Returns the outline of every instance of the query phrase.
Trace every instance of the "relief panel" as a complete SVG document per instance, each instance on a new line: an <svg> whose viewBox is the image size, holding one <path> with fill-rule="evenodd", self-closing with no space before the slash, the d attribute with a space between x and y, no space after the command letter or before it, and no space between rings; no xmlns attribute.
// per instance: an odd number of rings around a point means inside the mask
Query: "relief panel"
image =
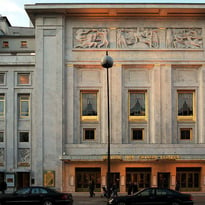
<svg viewBox="0 0 205 205"><path fill-rule="evenodd" d="M155 28L142 28L138 27L140 28L123 28L117 29L117 35L116 39L117 43L117 48L139 48L141 49L158 48L160 47L159 34L159 29Z"/></svg>
<svg viewBox="0 0 205 205"><path fill-rule="evenodd" d="M73 47L76 48L108 48L109 46L108 34L109 30L105 28L74 28L73 31L73 40L74 38Z"/></svg>
<svg viewBox="0 0 205 205"><path fill-rule="evenodd" d="M166 47L169 48L186 48L184 49L191 48L201 48L203 47L202 30L201 28L168 28L166 31Z"/></svg>
<svg viewBox="0 0 205 205"><path fill-rule="evenodd" d="M25 167L30 166L30 160L31 158L30 153L30 149L28 148L19 148L18 151L18 166L23 166Z"/></svg>

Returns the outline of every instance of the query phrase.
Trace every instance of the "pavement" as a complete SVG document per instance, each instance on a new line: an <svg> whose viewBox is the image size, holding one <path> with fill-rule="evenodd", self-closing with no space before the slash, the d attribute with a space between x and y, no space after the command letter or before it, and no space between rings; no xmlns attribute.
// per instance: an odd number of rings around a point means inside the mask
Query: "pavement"
<svg viewBox="0 0 205 205"><path fill-rule="evenodd" d="M107 200L104 196L103 198L103 193L99 192L95 193L95 197L90 198L88 192L74 192L76 193L72 193L74 201L74 204L72 205L105 205L107 204ZM193 195L194 205L204 205L205 199L205 193L203 192L188 192ZM118 193L118 195L123 196L123 195L127 195L127 193Z"/></svg>

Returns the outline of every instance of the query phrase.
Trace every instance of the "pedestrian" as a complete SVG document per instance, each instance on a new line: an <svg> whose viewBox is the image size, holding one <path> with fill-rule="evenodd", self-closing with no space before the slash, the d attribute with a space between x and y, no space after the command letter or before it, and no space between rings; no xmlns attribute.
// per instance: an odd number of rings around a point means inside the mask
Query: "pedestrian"
<svg viewBox="0 0 205 205"><path fill-rule="evenodd" d="M133 186L132 188L132 184L131 180L128 184L128 195L131 195L132 191Z"/></svg>
<svg viewBox="0 0 205 205"><path fill-rule="evenodd" d="M137 182L134 182L132 189L133 193L134 194L138 192L138 186Z"/></svg>
<svg viewBox="0 0 205 205"><path fill-rule="evenodd" d="M89 188L90 197L91 197L95 196L94 189L95 185L93 180L90 180L89 183L88 187L89 185L88 189Z"/></svg>
<svg viewBox="0 0 205 205"><path fill-rule="evenodd" d="M178 181L177 180L175 190L178 191L180 191L180 185Z"/></svg>
<svg viewBox="0 0 205 205"><path fill-rule="evenodd" d="M117 197L118 196L117 191L118 187L117 189L117 185L114 181L114 183L112 187L112 197Z"/></svg>
<svg viewBox="0 0 205 205"><path fill-rule="evenodd" d="M7 189L7 184L3 179L0 184L0 192L1 190L2 194L5 194L5 190Z"/></svg>

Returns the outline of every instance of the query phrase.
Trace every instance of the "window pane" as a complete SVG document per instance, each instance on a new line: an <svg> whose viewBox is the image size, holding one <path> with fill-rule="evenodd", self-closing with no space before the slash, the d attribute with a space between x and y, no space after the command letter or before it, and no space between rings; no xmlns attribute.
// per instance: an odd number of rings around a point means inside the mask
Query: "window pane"
<svg viewBox="0 0 205 205"><path fill-rule="evenodd" d="M0 73L0 83L1 85L5 84L4 80L5 74L4 73Z"/></svg>
<svg viewBox="0 0 205 205"><path fill-rule="evenodd" d="M145 93L130 93L130 116L145 116Z"/></svg>
<svg viewBox="0 0 205 205"><path fill-rule="evenodd" d="M133 129L133 140L143 140L143 129Z"/></svg>
<svg viewBox="0 0 205 205"><path fill-rule="evenodd" d="M193 93L178 93L178 115L181 116L192 116L193 114Z"/></svg>
<svg viewBox="0 0 205 205"><path fill-rule="evenodd" d="M29 142L29 133L27 132L20 132L19 135L19 141L22 142Z"/></svg>
<svg viewBox="0 0 205 205"><path fill-rule="evenodd" d="M0 142L4 142L4 132L0 132Z"/></svg>
<svg viewBox="0 0 205 205"><path fill-rule="evenodd" d="M5 97L2 95L0 95L0 115L1 117L4 116L5 108Z"/></svg>
<svg viewBox="0 0 205 205"><path fill-rule="evenodd" d="M97 116L97 93L82 93L82 115L85 116Z"/></svg>
<svg viewBox="0 0 205 205"><path fill-rule="evenodd" d="M84 139L87 140L94 140L95 138L95 129L84 129Z"/></svg>
<svg viewBox="0 0 205 205"><path fill-rule="evenodd" d="M4 116L4 101L0 100L0 116Z"/></svg>
<svg viewBox="0 0 205 205"><path fill-rule="evenodd" d="M27 74L18 74L18 84L24 85L29 84L29 76L31 75Z"/></svg>
<svg viewBox="0 0 205 205"><path fill-rule="evenodd" d="M28 117L29 115L29 110L30 112L29 107L29 96L20 96L20 117Z"/></svg>

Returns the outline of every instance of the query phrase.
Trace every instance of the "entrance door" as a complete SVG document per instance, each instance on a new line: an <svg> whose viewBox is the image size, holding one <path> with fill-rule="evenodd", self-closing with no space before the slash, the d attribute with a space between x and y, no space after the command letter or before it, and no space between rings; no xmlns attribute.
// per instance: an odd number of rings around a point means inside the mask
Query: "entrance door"
<svg viewBox="0 0 205 205"><path fill-rule="evenodd" d="M97 192L101 191L101 169L99 168L76 168L76 192L88 192L88 185L90 180L94 181L95 186L95 190L93 191Z"/></svg>
<svg viewBox="0 0 205 205"><path fill-rule="evenodd" d="M28 172L17 172L17 186L16 184L17 188L16 186L17 189L29 186L30 184L30 173Z"/></svg>
<svg viewBox="0 0 205 205"><path fill-rule="evenodd" d="M159 172L158 175L158 187L163 188L169 188L170 186L170 173L166 172Z"/></svg>
<svg viewBox="0 0 205 205"><path fill-rule="evenodd" d="M110 178L111 182L110 184L111 186L115 185L117 188L119 192L120 190L119 191L120 183L120 173L118 172L111 172L111 176L110 174L111 180Z"/></svg>

